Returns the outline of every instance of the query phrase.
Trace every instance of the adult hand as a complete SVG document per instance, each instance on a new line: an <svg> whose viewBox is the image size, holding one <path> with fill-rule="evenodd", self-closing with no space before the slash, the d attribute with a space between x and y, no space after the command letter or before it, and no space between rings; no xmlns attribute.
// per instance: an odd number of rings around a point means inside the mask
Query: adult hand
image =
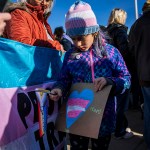
<svg viewBox="0 0 150 150"><path fill-rule="evenodd" d="M103 77L99 77L101 78L96 78L94 81L94 88L96 92L102 90L104 87L105 86L107 85L107 80Z"/></svg>
<svg viewBox="0 0 150 150"><path fill-rule="evenodd" d="M6 25L6 22L4 22L11 19L11 15L8 13L0 13L0 34L1 36L3 32Z"/></svg>
<svg viewBox="0 0 150 150"><path fill-rule="evenodd" d="M62 95L62 93L61 89L57 88L56 89L52 89L50 94L49 95L51 100L56 101L58 101Z"/></svg>

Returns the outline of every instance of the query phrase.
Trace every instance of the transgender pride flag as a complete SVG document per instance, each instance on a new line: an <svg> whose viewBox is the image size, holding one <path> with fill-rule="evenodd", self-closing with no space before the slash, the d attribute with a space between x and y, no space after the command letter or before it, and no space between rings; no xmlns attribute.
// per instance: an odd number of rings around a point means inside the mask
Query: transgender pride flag
<svg viewBox="0 0 150 150"><path fill-rule="evenodd" d="M50 89L52 85L56 79L60 70L62 64L61 57L59 52L55 50L41 47L37 47L24 44L11 40L0 38L0 101L0 150L6 149L13 150L34 150L60 149L64 146L65 138L56 131L54 129L55 120L57 116L58 108L58 103L50 100L48 96L45 96L47 100L48 113L47 124L47 128L46 132L43 137L39 136L38 108L37 99L35 89L39 88Z"/></svg>

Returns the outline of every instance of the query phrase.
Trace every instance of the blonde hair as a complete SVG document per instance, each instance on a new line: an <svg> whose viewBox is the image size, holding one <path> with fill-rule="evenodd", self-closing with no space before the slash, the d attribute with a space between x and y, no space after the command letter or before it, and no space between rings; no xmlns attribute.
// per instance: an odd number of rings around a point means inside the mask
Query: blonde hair
<svg viewBox="0 0 150 150"><path fill-rule="evenodd" d="M144 4L142 10L143 12L148 11L150 10L150 0L147 0Z"/></svg>
<svg viewBox="0 0 150 150"><path fill-rule="evenodd" d="M109 15L108 25L114 23L118 23L124 25L126 21L127 15L127 14L124 10L117 8L116 8L112 10L110 16Z"/></svg>

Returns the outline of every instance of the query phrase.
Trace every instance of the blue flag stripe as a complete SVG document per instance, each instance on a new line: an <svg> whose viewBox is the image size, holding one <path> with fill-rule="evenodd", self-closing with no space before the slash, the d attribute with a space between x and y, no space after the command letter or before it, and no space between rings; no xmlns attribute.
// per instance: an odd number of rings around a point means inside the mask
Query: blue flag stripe
<svg viewBox="0 0 150 150"><path fill-rule="evenodd" d="M0 38L0 61L1 59L0 67L1 71L0 78L0 87L3 88L17 87L26 86L30 86L48 82L56 80L62 65L62 62L59 51L43 47L32 46L15 41L3 38Z"/></svg>

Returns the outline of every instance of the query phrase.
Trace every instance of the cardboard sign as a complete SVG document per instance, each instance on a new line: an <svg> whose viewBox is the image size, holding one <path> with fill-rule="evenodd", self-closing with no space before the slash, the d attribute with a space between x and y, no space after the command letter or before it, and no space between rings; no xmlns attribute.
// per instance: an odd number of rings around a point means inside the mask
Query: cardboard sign
<svg viewBox="0 0 150 150"><path fill-rule="evenodd" d="M94 91L94 84L92 83L75 83L71 88L69 97L66 103L63 104L60 110L60 112L56 121L56 128L57 130L65 132L83 136L93 138L98 138L99 131L101 122L102 120L103 114L108 97L112 86L111 85L107 86L102 90L97 92Z"/></svg>

